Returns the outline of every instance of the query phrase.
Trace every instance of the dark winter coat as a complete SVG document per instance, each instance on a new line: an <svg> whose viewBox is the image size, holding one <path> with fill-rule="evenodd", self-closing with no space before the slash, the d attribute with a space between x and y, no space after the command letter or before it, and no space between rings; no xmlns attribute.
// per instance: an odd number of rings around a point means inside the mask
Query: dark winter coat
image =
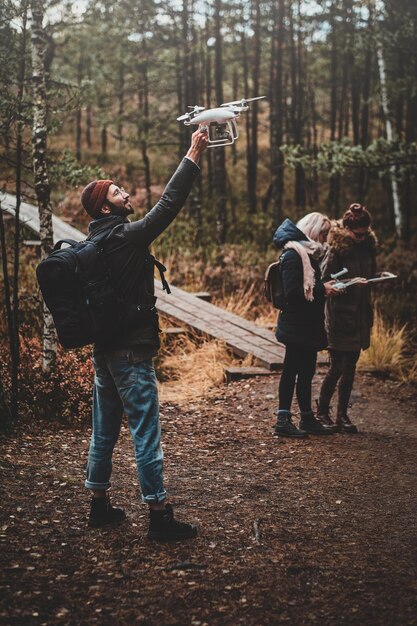
<svg viewBox="0 0 417 626"><path fill-rule="evenodd" d="M319 262L314 259L309 255L310 262L315 272L315 286L313 292L314 299L310 302L304 296L302 259L295 250L289 249L284 252L281 258L281 274L284 294L287 302L284 308L279 315L276 335L277 340L285 344L298 345L310 349L320 350L325 348L327 343L324 325L324 310L325 292L321 277ZM282 249L287 242L307 240L306 236L287 218L275 233L273 239L276 246Z"/></svg>
<svg viewBox="0 0 417 626"><path fill-rule="evenodd" d="M131 305L139 304L146 307L153 307L156 301L154 294L154 265L149 260L148 246L164 231L174 219L184 204L191 189L193 182L200 169L191 159L184 158L166 187L160 200L144 218L130 223L127 218L116 216L103 217L92 221L89 226L89 237L94 238L106 232L112 233L103 243L113 285L117 287L117 292L128 309L135 309ZM123 341L117 345L109 346L103 337L103 344L95 345L95 350L107 349L118 350L130 349L143 353L144 357L154 355L159 347L158 325L156 316L134 322L126 322L126 331Z"/></svg>
<svg viewBox="0 0 417 626"><path fill-rule="evenodd" d="M370 344L370 333L373 322L373 311L370 286L352 286L347 289L345 294L327 299L325 313L325 319L329 348L344 351L357 351L368 348ZM363 277L368 279L376 274L376 248L377 240L372 230L364 241L357 243L349 229L343 227L340 223L335 223L332 228L328 238L329 248L322 265L323 281L330 280L330 275L335 273L346 267L348 272L343 278Z"/></svg>

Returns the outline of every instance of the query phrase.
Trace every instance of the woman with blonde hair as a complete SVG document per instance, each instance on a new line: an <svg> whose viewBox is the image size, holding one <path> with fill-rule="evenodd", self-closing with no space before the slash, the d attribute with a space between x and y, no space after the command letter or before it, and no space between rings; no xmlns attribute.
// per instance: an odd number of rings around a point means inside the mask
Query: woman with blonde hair
<svg viewBox="0 0 417 626"><path fill-rule="evenodd" d="M279 315L276 336L278 341L286 345L285 357L279 387L279 406L275 434L286 437L305 438L308 434L325 435L332 434L333 430L319 423L313 413L311 403L311 386L316 367L317 352L327 346L327 342L324 324L324 308L326 296L336 296L340 293L333 287L334 281L321 282L320 262L325 252L325 244L330 227L330 220L319 212L312 212L303 217L296 225L287 218L275 233L273 240L277 247L284 250L280 260L280 268L285 304ZM299 429L291 421L291 406L295 389L301 416Z"/></svg>

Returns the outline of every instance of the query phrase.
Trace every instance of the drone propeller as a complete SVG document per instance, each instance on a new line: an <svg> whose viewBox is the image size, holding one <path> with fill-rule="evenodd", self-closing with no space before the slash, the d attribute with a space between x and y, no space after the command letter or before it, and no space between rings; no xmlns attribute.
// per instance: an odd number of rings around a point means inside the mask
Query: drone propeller
<svg viewBox="0 0 417 626"><path fill-rule="evenodd" d="M221 104L221 107L232 106L246 106L246 103L262 99L263 99L267 96L258 96L260 97L247 98L243 98L240 100Z"/></svg>
<svg viewBox="0 0 417 626"><path fill-rule="evenodd" d="M184 114L177 118L177 121L182 121L186 120L190 118L190 113L185 113L187 114Z"/></svg>
<svg viewBox="0 0 417 626"><path fill-rule="evenodd" d="M195 112L205 110L205 107L202 107L197 105L193 106L189 105L187 108L191 109Z"/></svg>

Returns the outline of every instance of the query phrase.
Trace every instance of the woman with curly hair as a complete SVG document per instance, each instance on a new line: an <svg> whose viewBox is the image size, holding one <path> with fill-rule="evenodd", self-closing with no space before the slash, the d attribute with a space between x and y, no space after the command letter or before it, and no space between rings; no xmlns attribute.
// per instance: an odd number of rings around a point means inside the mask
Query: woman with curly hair
<svg viewBox="0 0 417 626"><path fill-rule="evenodd" d="M350 286L337 298L327 298L325 310L325 319L330 357L330 366L321 388L317 410L317 417L321 423L335 430L351 433L357 433L358 429L351 421L347 413L357 363L361 350L367 349L370 344L370 334L373 322L373 310L371 302L370 287L365 283ZM363 205L355 203L345 212L341 221L334 223L328 237L329 248L322 265L323 281L329 280L331 276L344 268L348 269L347 278L360 277L367 279L373 277L376 271L376 251L377 239L371 227L372 220L370 214ZM338 382L338 402L335 424L329 415L330 403Z"/></svg>

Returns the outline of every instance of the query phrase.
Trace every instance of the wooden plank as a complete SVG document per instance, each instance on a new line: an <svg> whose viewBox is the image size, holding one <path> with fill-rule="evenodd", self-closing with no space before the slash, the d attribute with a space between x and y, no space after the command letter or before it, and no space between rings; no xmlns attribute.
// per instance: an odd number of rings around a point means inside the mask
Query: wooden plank
<svg viewBox="0 0 417 626"><path fill-rule="evenodd" d="M212 295L208 292L193 292L189 295L191 295L199 299L209 302L211 302L212 298Z"/></svg>
<svg viewBox="0 0 417 626"><path fill-rule="evenodd" d="M268 342L253 335L243 339L235 334L236 326L229 324L222 319L221 314L215 319L211 314L208 321L204 315L194 315L188 310L187 303L179 302L177 298L176 307L173 304L165 305L164 312L188 323L204 333L214 336L223 341L233 349L240 355L252 354L270 368L277 369L281 365L283 358L283 349L276 341L271 332L271 338Z"/></svg>
<svg viewBox="0 0 417 626"><path fill-rule="evenodd" d="M86 235L54 215L52 216L53 230L53 239L55 243L61 239L72 239L78 241L85 239ZM39 215L38 208L23 201L20 206L20 221L29 229L38 234L40 230ZM14 216L15 214L16 197L7 193L0 196L2 208Z"/></svg>
<svg viewBox="0 0 417 626"><path fill-rule="evenodd" d="M268 369L257 367L237 368L239 367L230 367L225 369L225 374L226 382L228 383L235 380L245 379L250 378L256 376L268 376L275 375L275 373Z"/></svg>
<svg viewBox="0 0 417 626"><path fill-rule="evenodd" d="M167 327L162 330L163 334L169 335L172 336L176 335L187 334L187 329L184 327Z"/></svg>
<svg viewBox="0 0 417 626"><path fill-rule="evenodd" d="M257 326L252 322L214 305L210 303L204 303L194 300L192 295L179 289L179 288L172 286L170 295L166 294L166 292L157 290L158 291L155 295L164 302L170 299L171 301L177 297L180 297L181 301L189 304L190 309L196 310L196 308L200 307L200 315L203 310L205 315L209 315L211 314L216 318L218 318L220 309L222 319L227 320L231 323L236 325L241 328L245 328L249 331L267 339L270 340L273 333L267 329Z"/></svg>

